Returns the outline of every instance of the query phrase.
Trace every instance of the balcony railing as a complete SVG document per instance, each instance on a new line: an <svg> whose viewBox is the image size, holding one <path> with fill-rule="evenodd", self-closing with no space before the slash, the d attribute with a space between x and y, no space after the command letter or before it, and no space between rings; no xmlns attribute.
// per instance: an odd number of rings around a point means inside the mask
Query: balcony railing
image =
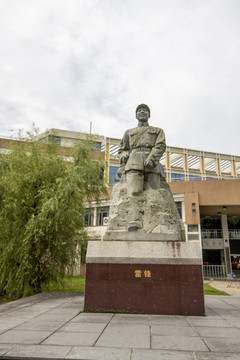
<svg viewBox="0 0 240 360"><path fill-rule="evenodd" d="M202 229L201 231L201 235L202 239L222 239L223 237L222 233L222 229ZM229 239L240 239L240 229L230 229L228 230L229 234Z"/></svg>
<svg viewBox="0 0 240 360"><path fill-rule="evenodd" d="M229 238L232 239L240 239L240 230L238 229L230 229L229 232Z"/></svg>
<svg viewBox="0 0 240 360"><path fill-rule="evenodd" d="M203 265L203 270L204 278L221 279L225 279L227 276L226 270L226 266L224 265Z"/></svg>
<svg viewBox="0 0 240 360"><path fill-rule="evenodd" d="M220 229L202 229L201 233L202 239L221 239L223 237L222 234L222 230Z"/></svg>

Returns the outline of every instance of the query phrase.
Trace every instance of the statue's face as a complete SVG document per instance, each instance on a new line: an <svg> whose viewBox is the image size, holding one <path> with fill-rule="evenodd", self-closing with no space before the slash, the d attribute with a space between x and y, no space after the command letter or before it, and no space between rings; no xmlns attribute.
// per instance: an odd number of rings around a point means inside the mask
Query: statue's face
<svg viewBox="0 0 240 360"><path fill-rule="evenodd" d="M139 108L136 114L137 119L142 122L147 122L150 116L149 111L145 108Z"/></svg>

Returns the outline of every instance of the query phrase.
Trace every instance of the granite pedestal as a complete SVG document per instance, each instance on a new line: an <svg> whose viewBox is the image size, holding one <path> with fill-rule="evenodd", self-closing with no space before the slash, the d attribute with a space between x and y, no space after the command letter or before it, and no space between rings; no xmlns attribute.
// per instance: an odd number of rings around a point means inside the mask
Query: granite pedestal
<svg viewBox="0 0 240 360"><path fill-rule="evenodd" d="M199 242L165 241L109 241L90 241L88 245L86 271L85 301L84 310L90 312L120 312L177 315L204 315L204 298L201 249Z"/></svg>

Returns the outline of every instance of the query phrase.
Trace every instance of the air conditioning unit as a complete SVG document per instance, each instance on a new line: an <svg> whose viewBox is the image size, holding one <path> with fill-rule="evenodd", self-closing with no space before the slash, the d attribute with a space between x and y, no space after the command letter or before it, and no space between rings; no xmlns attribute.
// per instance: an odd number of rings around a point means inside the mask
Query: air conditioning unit
<svg viewBox="0 0 240 360"><path fill-rule="evenodd" d="M108 223L108 217L104 217L103 220L103 225L107 225Z"/></svg>

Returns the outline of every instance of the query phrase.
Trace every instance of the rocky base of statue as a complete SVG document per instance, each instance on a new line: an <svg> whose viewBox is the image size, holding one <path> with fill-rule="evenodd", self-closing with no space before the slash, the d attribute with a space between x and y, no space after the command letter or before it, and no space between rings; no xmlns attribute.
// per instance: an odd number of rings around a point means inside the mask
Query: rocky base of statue
<svg viewBox="0 0 240 360"><path fill-rule="evenodd" d="M199 242L167 241L163 242L151 241L147 242L125 241L90 241L88 245L87 256L84 312L109 312L176 315L188 315L203 316L205 311L204 306L204 298L201 248Z"/></svg>
<svg viewBox="0 0 240 360"><path fill-rule="evenodd" d="M183 222L180 218L171 192L167 183L162 180L160 189L153 189L146 184L147 189L136 195L129 195L127 189L127 185L123 176L120 182L113 187L110 211L107 231L104 240L120 240L171 241L185 241L185 234Z"/></svg>

